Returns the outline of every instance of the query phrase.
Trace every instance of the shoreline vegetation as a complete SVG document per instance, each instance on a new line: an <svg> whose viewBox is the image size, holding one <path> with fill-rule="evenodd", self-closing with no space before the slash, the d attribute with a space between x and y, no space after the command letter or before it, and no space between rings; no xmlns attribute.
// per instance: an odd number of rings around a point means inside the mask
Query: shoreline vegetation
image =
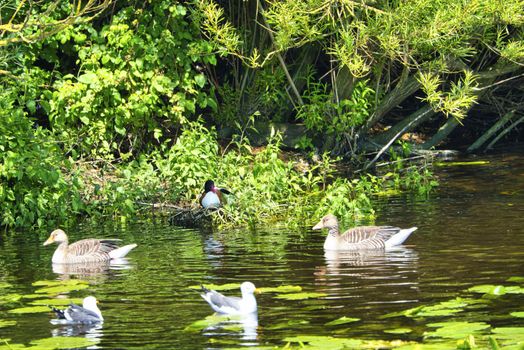
<svg viewBox="0 0 524 350"><path fill-rule="evenodd" d="M437 184L425 157L409 166L401 159L417 157L436 148L458 145L470 151L488 149L501 140L516 140L524 109L519 88L524 80L523 20L520 0L492 1L423 0L366 5L328 0L265 2L230 1L222 7L214 0L134 2L109 0L88 2L84 7L72 1L47 0L38 3L7 1L0 16L0 225L6 228L55 226L86 217L109 217L126 221L159 205L187 207L195 203L205 179L213 179L236 194L215 221L222 226L245 226L278 219L297 224L329 212L352 221L373 219L373 197L405 191L425 195ZM338 172L342 164L352 169L349 173ZM391 162L389 167L376 167L383 161Z"/></svg>

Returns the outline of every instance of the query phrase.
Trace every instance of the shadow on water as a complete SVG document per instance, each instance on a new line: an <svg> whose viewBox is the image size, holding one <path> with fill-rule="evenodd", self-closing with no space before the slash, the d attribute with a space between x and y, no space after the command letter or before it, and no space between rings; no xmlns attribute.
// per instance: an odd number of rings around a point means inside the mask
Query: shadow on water
<svg viewBox="0 0 524 350"><path fill-rule="evenodd" d="M490 162L483 165L436 167L436 174L440 180L440 187L428 197L404 196L381 199L376 223L402 227L419 226L403 247L385 252L323 252L322 245L325 235L305 228L303 232L290 231L284 227L261 228L256 232L240 230L210 232L179 228L155 221L119 226L85 224L69 230L71 242L88 237L112 237L139 244L127 261L117 265L87 266L54 266L50 263L53 249L41 246L48 233L39 236L32 232L1 236L0 245L0 295L35 295L35 281L83 279L89 283L88 288L61 293L62 297L73 298L95 295L101 302L100 307L105 319L103 327L57 327L50 324L51 313L10 314L12 308L32 305L33 299L23 297L15 302L0 302L0 320L16 321L16 325L1 328L1 338L11 338L10 344L24 343L51 336L78 336L99 338L98 349L155 349L172 348L181 349L214 348L259 345L283 345L283 338L300 334L389 339L421 340L426 327L418 320L403 318L382 318L386 314L467 295L466 289L478 284L504 284L509 277L523 275L524 247L524 191L524 157L520 154L481 158ZM258 318L245 320L223 320L195 332L187 332L187 326L212 314L211 309L190 285L238 283L250 280L258 287L301 286L305 297L284 298L274 292L257 295L259 309ZM522 297L510 295L484 305L483 315L492 315L497 325L523 325L522 319L506 319L509 313L523 307ZM382 331L396 327L409 327L415 330L411 335L389 336ZM329 326L325 325L343 316L360 320L348 324ZM320 218L312 218L306 227L312 226ZM236 287L227 294L239 295ZM456 319L468 318L467 312ZM439 317L427 321L439 322Z"/></svg>

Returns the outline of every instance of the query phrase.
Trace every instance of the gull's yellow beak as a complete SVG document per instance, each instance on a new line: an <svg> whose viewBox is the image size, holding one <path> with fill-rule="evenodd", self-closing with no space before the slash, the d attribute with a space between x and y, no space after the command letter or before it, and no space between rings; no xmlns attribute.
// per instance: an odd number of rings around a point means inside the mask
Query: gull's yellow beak
<svg viewBox="0 0 524 350"><path fill-rule="evenodd" d="M256 288L254 292L256 294L261 294L262 292L262 290L257 288Z"/></svg>

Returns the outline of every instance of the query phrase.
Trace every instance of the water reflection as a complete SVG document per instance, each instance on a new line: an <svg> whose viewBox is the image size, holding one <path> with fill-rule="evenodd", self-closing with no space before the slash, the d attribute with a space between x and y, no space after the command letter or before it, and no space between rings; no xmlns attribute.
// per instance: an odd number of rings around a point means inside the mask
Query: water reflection
<svg viewBox="0 0 524 350"><path fill-rule="evenodd" d="M208 336L215 336L226 335L230 336L232 332L241 336L240 339L252 341L257 340L258 335L257 331L258 325L258 313L253 313L241 315L227 316L221 317L218 322L209 326L204 329L203 333Z"/></svg>
<svg viewBox="0 0 524 350"><path fill-rule="evenodd" d="M103 324L99 323L100 324L76 324L60 325L60 327L52 329L51 333L53 337L64 336L83 336L88 339L101 339L103 336Z"/></svg>
<svg viewBox="0 0 524 350"><path fill-rule="evenodd" d="M94 262L88 263L66 264L59 264L53 263L52 268L53 272L60 275L60 279L65 280L74 277L82 279L100 275L108 275L111 270L126 270L132 268L127 258L113 259L109 262Z"/></svg>
<svg viewBox="0 0 524 350"><path fill-rule="evenodd" d="M406 247L396 247L386 251L381 250L345 251L334 251L325 250L324 255L326 266L317 267L316 276L331 276L350 275L354 277L365 278L371 277L376 278L383 274L386 278L391 272L392 268L398 267L407 268L411 270L416 270L415 264L418 259L417 251ZM355 270L350 267L367 267L365 266L375 267L372 269L361 269Z"/></svg>

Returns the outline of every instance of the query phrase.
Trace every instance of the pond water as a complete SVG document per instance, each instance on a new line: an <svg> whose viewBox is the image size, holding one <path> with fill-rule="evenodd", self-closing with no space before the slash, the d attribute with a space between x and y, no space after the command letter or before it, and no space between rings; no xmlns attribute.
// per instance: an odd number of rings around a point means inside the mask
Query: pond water
<svg viewBox="0 0 524 350"><path fill-rule="evenodd" d="M287 338L299 335L328 336L374 340L422 341L424 332L433 331L427 323L448 321L487 322L491 327L524 326L523 317L511 317L510 313L524 311L524 294L512 293L486 299L484 303L445 316L409 317L382 317L387 314L425 305L433 305L457 298L481 298L482 294L467 292L470 287L487 284L511 286L516 285L506 279L524 275L524 152L514 152L501 155L470 157L460 161L490 161L486 164L437 167L435 171L441 184L429 198L409 196L381 199L375 223L418 228L404 246L389 252L330 254L325 255L322 246L326 233L309 230L320 218L313 218L302 231L290 230L283 226L261 228L254 233L247 230L212 231L184 229L167 224L162 220L125 225L106 223L69 228L71 242L86 237L119 237L125 242L136 242L139 246L130 253L128 263L94 271L87 269L74 271L52 270L51 259L55 246L42 247L49 232L3 233L0 237L0 289L0 338L9 339L9 344L27 344L32 341L53 336L79 336L99 340L92 348L109 349L168 349L232 348L251 346L284 346ZM79 298L95 294L106 322L96 327L78 327L51 325L53 315L48 312L12 314L8 310L32 305L34 296L10 302L2 301L1 296L11 294L32 294L40 287L32 285L35 281L81 279L90 283L86 289L71 292L64 298ZM257 295L259 307L258 319L220 320L201 327L188 327L214 313L191 285L239 283L247 280L254 282L258 287L301 286L303 292L312 293L308 299L286 300L285 293L268 292ZM352 323L325 325L344 316L360 319ZM383 331L408 327L412 332L405 334L390 334ZM223 292L230 295L240 295L237 288ZM2 320L17 323L2 327Z"/></svg>

